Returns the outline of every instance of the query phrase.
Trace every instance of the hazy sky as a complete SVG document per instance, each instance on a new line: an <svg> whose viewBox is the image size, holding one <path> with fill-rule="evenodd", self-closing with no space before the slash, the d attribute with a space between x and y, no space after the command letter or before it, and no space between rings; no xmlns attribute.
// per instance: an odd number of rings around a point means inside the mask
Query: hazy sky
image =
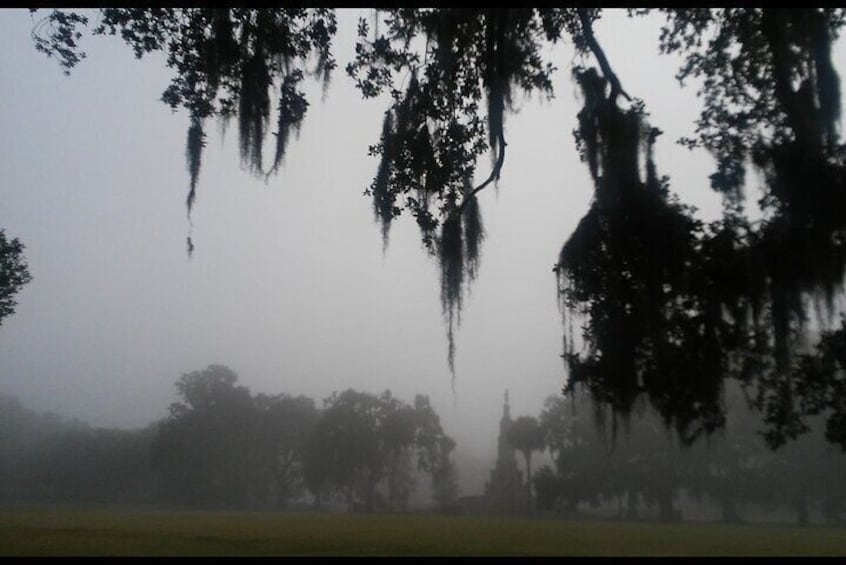
<svg viewBox="0 0 846 565"><path fill-rule="evenodd" d="M317 84L308 88L311 104L298 140L293 140L280 173L266 184L240 169L235 122L224 137L210 124L193 215L195 252L192 260L186 256L188 176L185 161L186 113L174 112L158 100L170 77L159 56L138 61L120 40L99 37L82 43L89 56L66 78L55 61L35 51L30 35L34 21L26 10L0 10L0 131L0 228L23 241L33 280L18 296L17 313L0 325L0 392L18 396L26 406L103 426L135 427L165 416L179 375L216 362L230 366L253 392L305 394L318 400L349 387L376 393L387 388L409 402L417 392L429 395L464 458L492 463L504 390L509 388L513 415L538 414L546 397L559 391L567 378L560 358L562 327L552 269L561 246L586 210L592 190L586 166L580 163L571 138L579 106L569 70L573 54L568 44L557 48L556 98L546 103L536 98L520 102L519 113L506 117L507 155L499 190L487 189L479 196L486 232L479 275L465 304L457 337L455 396L452 391L436 264L423 252L414 218L404 217L394 225L386 255L368 197L362 195L378 164L366 154L368 145L378 141L386 99L363 101L342 68L351 59L358 11L340 10L335 52L339 64L324 102ZM657 55L658 18L631 20L609 11L595 30L626 91L645 100L652 124L666 131L657 144L658 171L671 176L672 189L713 219L719 209L719 199L707 188L712 158L675 146L674 139L691 133L699 105L691 88L680 91L674 77L678 59ZM483 157L477 178L487 177L489 158ZM845 58L838 45L839 68Z"/></svg>

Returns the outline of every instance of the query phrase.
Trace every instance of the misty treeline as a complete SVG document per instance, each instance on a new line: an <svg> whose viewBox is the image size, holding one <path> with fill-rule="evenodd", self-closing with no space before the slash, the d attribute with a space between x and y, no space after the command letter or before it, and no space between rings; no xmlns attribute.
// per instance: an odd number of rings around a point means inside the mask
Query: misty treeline
<svg viewBox="0 0 846 565"><path fill-rule="evenodd" d="M565 396L556 395L548 398L537 420L544 449L551 455L552 465L544 465L533 474L536 505L543 510L570 513L582 508L615 507L620 519L637 519L656 514L661 521L677 521L683 519L684 507L699 505L718 510L724 522L757 521L765 513L792 514L800 525L809 524L813 515L819 515L828 524L846 525L846 455L824 438L824 422L821 417L809 421L812 432L778 450L769 449L763 437L761 419L736 385L727 392L727 422L723 431L711 436L708 441L686 446L669 432L658 414L644 404L623 430L611 430L615 423L610 413L593 405L586 394L576 391Z"/></svg>
<svg viewBox="0 0 846 565"><path fill-rule="evenodd" d="M210 365L206 369L182 375L176 383L179 400L171 405L167 418L137 430L98 429L50 414L35 414L13 397L0 395L0 501L169 503L186 506L283 509L295 502L316 506L341 503L353 510L408 510L410 496L421 480L428 480L434 502L448 506L457 496L456 469L451 455L456 443L445 433L427 396L417 395L411 405L386 391L379 395L349 389L324 399L322 408L307 396L252 394L247 387L238 384L236 373L223 365Z"/></svg>

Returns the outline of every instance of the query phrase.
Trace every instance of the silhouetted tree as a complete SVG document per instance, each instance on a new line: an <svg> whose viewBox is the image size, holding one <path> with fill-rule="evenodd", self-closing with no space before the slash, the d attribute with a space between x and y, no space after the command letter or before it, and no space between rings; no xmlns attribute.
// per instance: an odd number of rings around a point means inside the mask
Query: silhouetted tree
<svg viewBox="0 0 846 565"><path fill-rule="evenodd" d="M557 473L548 469L541 478L538 487L543 490L545 507L556 506L556 500L566 500L569 508L574 509L581 500L597 506L600 500L610 501L617 500L622 517L625 503L625 517L637 520L639 501L658 506L660 519L670 521L678 518L672 504L675 493L688 484L692 460L690 451L681 448L654 415L644 411L626 422L623 439L615 440L617 432L609 429L615 421L605 405L591 403L588 396L574 391L563 397L550 397L545 404L540 420L546 444L551 450Z"/></svg>
<svg viewBox="0 0 846 565"><path fill-rule="evenodd" d="M23 255L24 245L16 238L7 240L4 230L0 229L0 325L2 325L3 319L14 313L16 304L15 296L25 284L31 281L31 276L28 270L28 266Z"/></svg>
<svg viewBox="0 0 846 565"><path fill-rule="evenodd" d="M578 54L572 70L584 101L574 138L595 186L591 207L562 248L555 267L565 319L577 318L584 330L579 343L567 334L564 352L571 390L581 385L625 419L644 397L688 444L725 425L721 399L725 377L739 378L765 416L768 442L773 448L806 432L808 374L792 371L813 301L832 313L846 270L846 166L837 131L841 100L839 78L832 64L832 45L846 20L846 8L807 8L795 11L771 8L744 7L720 9L661 9L666 21L657 42L661 52L682 55L678 80L701 79L702 110L694 137L679 142L711 153L718 163L710 184L725 197L723 219L706 225L694 217L694 210L680 203L652 159L654 144L661 131L648 123L645 105L624 89L592 28L603 10L590 8L386 9L359 21L355 59L345 67L365 98L391 94L380 139L369 151L381 159L368 190L386 239L391 222L405 211L416 217L423 241L440 265L442 301L449 341L448 360L453 368L454 334L467 284L476 276L484 231L476 195L499 178L506 157L505 117L517 92L538 92L551 97L553 67L546 48L568 37ZM137 55L162 50L175 75L162 100L188 110L189 211L195 196L206 119L238 117L242 159L253 174L265 175L260 153L270 114L270 88L278 89L277 146L272 171L280 165L290 133L300 124L308 103L296 86L309 72L305 62L313 57L315 73L325 79L334 64L329 47L336 28L333 10L291 8L272 9L102 9L94 34L120 34ZM66 72L83 57L76 45L87 19L81 13L53 10L35 27L36 48L58 57ZM750 221L743 208L746 171L752 166L764 176L763 219ZM830 439L846 449L843 419L829 412ZM477 182L477 157L490 150L494 162L483 182ZM651 10L629 10L633 18Z"/></svg>
<svg viewBox="0 0 846 565"><path fill-rule="evenodd" d="M614 474L614 485L618 492L637 495L648 505L658 507L658 519L665 522L679 521L681 516L675 505L676 496L689 484L694 467L694 460L692 451L679 444L678 439L672 436L662 424L660 418L651 410L645 410L641 413L633 416L625 434L625 440L613 445L612 459L615 463Z"/></svg>
<svg viewBox="0 0 846 565"><path fill-rule="evenodd" d="M329 461L320 465L328 470L331 483L352 510L359 499L367 511L373 510L376 485L386 476L387 456L380 443L380 427L383 414L379 398L371 394L349 389L341 393L335 393L325 400L321 418L316 427L313 441L321 446L320 451Z"/></svg>
<svg viewBox="0 0 846 565"><path fill-rule="evenodd" d="M729 381L726 392L726 425L703 445L693 446L691 455L690 472L685 481L688 493L697 498L707 497L719 505L723 521L729 523L742 522L741 507L749 503L764 503L773 499L774 493L773 486L765 480L764 471L773 456L772 451L768 450L761 435L762 425L760 414L750 406L738 383Z"/></svg>
<svg viewBox="0 0 846 565"><path fill-rule="evenodd" d="M320 414L312 399L302 396L294 397L284 394L273 396L259 394L254 399L255 416L253 420L253 432L251 436L251 486L264 492L261 498L267 501L273 501L278 506L284 508L288 502L302 494L305 488L304 468L309 445Z"/></svg>
<svg viewBox="0 0 846 565"><path fill-rule="evenodd" d="M600 428L596 424L594 412L586 394L580 394L576 391L569 391L564 395L551 396L547 399L539 418L539 425L543 434L545 445L549 449L555 464L555 473L562 480L553 482L547 474L542 480L546 482L543 488L546 508L561 504L574 511L580 502L586 502L596 507L601 499L611 496L611 475L613 467L610 461L609 447L604 443Z"/></svg>
<svg viewBox="0 0 846 565"><path fill-rule="evenodd" d="M415 411L412 407L403 404L386 393L381 397L386 409L386 414L382 423L382 440L388 455L388 472L387 476L388 490L388 509L394 511L398 503L403 504L407 499L412 483L409 469L411 449L414 443L417 424Z"/></svg>
<svg viewBox="0 0 846 565"><path fill-rule="evenodd" d="M232 506L242 506L248 503L251 454L251 439L254 426L254 415L252 399L247 388L237 385L237 374L225 365L210 365L206 369L183 374L175 384L181 400L170 405L170 415L159 424L159 432L153 447L152 464L160 476L164 497L183 503Z"/></svg>
<svg viewBox="0 0 846 565"><path fill-rule="evenodd" d="M434 500L443 508L451 504L458 497L457 470L452 457L452 453L456 446L455 441L446 434L441 424L439 416L432 407L428 396L422 395L416 395L414 401L414 411L416 418L416 425L414 445L417 451L417 469L430 474Z"/></svg>
<svg viewBox="0 0 846 565"><path fill-rule="evenodd" d="M624 427L624 438L617 440L616 420L604 404L591 402L589 396L576 390L563 398L549 398L540 417L545 437L551 448L558 472L562 480L558 485L547 477L547 491L569 498L571 509L582 499L597 507L600 500L617 501L622 516L624 504L627 519L639 518L639 503L658 504L661 520L674 520L673 497L687 476L682 453L667 431L654 416L643 410L626 421Z"/></svg>
<svg viewBox="0 0 846 565"><path fill-rule="evenodd" d="M565 506L565 495L566 487L563 479L553 468L548 465L544 465L534 473L533 481L536 501L539 508L548 511L575 510L574 504Z"/></svg>
<svg viewBox="0 0 846 565"><path fill-rule="evenodd" d="M304 479L306 487L312 495L315 509L320 509L324 503L328 502L334 493L333 474L332 474L334 462L333 453L333 446L325 440L327 431L324 425L320 425L323 420L321 410L321 416L315 428L311 441L306 447L304 466Z"/></svg>
<svg viewBox="0 0 846 565"><path fill-rule="evenodd" d="M770 498L766 501L768 506L780 506L788 508L795 513L797 524L806 525L810 523L813 508L820 510L826 520L833 524L841 522L846 515L846 510L843 505L846 498L846 455L826 441L823 430L824 424L820 417L809 418L810 431L767 457L760 473L760 480L770 493Z"/></svg>
<svg viewBox="0 0 846 565"><path fill-rule="evenodd" d="M456 445L455 441L449 436L444 435L439 439L437 452L438 458L431 471L433 491L433 498L439 505L442 510L447 510L458 499L459 491L457 468L451 454Z"/></svg>
<svg viewBox="0 0 846 565"><path fill-rule="evenodd" d="M531 486L532 482L531 457L533 452L542 450L544 447L544 440L543 433L535 418L527 416L523 416L516 419L509 430L507 439L512 446L523 454L526 464L526 494L529 513L531 516L532 510L532 501Z"/></svg>
<svg viewBox="0 0 846 565"><path fill-rule="evenodd" d="M379 396L350 389L335 394L328 398L314 433L307 472L309 487L316 496L331 489L340 494L352 510L360 502L366 511L374 511L379 494L377 487L384 482L388 495L388 508L392 510L399 506L405 506L413 484L410 465L415 454L417 459L417 469L431 475L436 496L448 499L450 483L454 478L449 455L455 444L442 430L439 419L425 396L417 395L412 407L386 392Z"/></svg>

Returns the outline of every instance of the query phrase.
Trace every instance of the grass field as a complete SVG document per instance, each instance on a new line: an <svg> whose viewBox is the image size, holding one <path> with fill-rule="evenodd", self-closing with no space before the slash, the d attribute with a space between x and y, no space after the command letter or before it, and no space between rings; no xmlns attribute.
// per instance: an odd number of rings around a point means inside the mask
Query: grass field
<svg viewBox="0 0 846 565"><path fill-rule="evenodd" d="M846 530L838 528L746 525L625 523L621 522L528 520L410 514L367 515L242 512L141 511L140 510L64 509L0 509L0 555L104 556L333 555L451 556L498 555L628 556L846 556Z"/></svg>

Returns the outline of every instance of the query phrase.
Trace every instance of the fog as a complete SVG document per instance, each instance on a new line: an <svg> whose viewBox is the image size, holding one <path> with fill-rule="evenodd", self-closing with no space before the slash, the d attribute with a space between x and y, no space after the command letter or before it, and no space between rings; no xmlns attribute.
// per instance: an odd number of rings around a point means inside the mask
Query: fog
<svg viewBox="0 0 846 565"><path fill-rule="evenodd" d="M136 430L167 416L179 376L215 364L227 365L252 393L304 395L320 403L330 395L350 388L375 394L388 390L408 403L418 394L427 395L453 439L461 493L480 494L494 464L504 392L509 391L512 416L540 414L545 398L561 391L567 376L561 361L562 324L552 269L561 246L587 208L592 192L590 176L571 143L579 101L568 71L573 54L568 45L558 47L554 100L521 99L518 113L507 115L508 150L500 184L479 194L486 234L479 273L464 306L456 338L455 378L450 374L437 266L421 246L417 227L408 216L395 223L385 251L370 199L362 194L376 172L377 160L367 156L367 147L378 140L387 99L363 100L342 68L353 55L356 11L341 9L334 51L339 63L323 101L319 86L306 86L311 104L298 139L292 141L280 172L264 183L239 167L236 131L210 130L191 219L186 218L188 179L185 162L186 114L172 111L158 99L171 76L157 55L138 61L118 38L96 38L82 44L89 56L67 77L32 45L33 20L26 10L0 10L0 77L5 91L0 113L0 227L23 242L33 281L19 293L17 311L0 326L0 393L17 397L26 408L101 427ZM657 55L658 18L629 22L623 12L608 11L595 30L626 89L644 99L652 123L665 131L656 146L656 162L683 200L699 207L702 219L718 217L720 198L707 188L714 160L700 152L690 152L673 141L692 132L699 107L694 84L681 91L674 77L679 59ZM184 242L190 233L196 249L189 260ZM488 158L484 155L477 175L487 176ZM846 68L843 49L837 50L838 68Z"/></svg>

